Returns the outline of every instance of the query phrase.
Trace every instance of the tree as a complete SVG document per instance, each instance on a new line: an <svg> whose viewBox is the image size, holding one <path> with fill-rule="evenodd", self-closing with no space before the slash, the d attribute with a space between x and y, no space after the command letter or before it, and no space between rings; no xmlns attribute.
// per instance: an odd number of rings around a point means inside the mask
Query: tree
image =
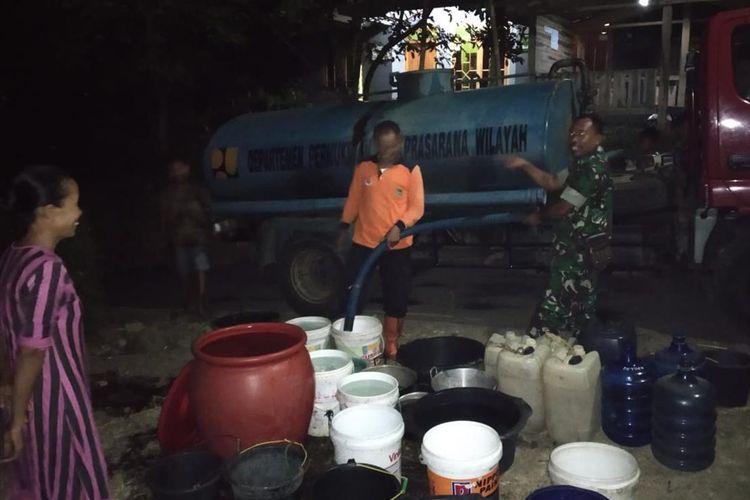
<svg viewBox="0 0 750 500"><path fill-rule="evenodd" d="M387 61L393 60L394 56L417 50L421 52L422 59L426 51L433 49L445 57L452 56L451 52L456 45L460 45L463 41L460 36L448 33L442 27L435 23L429 0L421 11L403 10L388 13L377 17L366 19L362 27L362 37L371 40L379 33L387 33L386 41L367 42L364 48L365 54L369 54L371 60L363 82L363 94L367 97L374 74L378 67ZM515 63L523 60L520 56L526 36L525 28L513 29L514 24L506 18L502 9L497 9L497 46L493 43L492 28L492 18L486 8L469 10L480 18L485 24L480 28L467 26L467 31L472 39L489 49L492 58L500 53L500 60L506 57ZM416 38L420 43L413 43Z"/></svg>

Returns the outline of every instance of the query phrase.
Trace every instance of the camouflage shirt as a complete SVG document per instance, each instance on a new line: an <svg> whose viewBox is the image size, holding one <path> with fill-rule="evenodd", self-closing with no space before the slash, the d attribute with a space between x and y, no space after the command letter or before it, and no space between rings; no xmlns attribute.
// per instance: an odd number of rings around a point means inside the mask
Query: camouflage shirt
<svg viewBox="0 0 750 500"><path fill-rule="evenodd" d="M557 246L580 247L580 242L586 237L601 233L609 233L611 221L613 204L613 184L606 167L606 160L603 150L599 149L596 153L577 159L569 170L561 172L558 176L565 183L560 198L572 204L574 208L557 224L554 241Z"/></svg>

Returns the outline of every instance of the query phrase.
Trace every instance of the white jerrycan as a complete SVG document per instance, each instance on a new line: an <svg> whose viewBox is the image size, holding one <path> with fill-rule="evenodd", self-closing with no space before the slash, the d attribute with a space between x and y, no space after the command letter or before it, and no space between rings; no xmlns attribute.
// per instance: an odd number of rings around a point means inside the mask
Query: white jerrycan
<svg viewBox="0 0 750 500"><path fill-rule="evenodd" d="M504 334L498 333L493 333L490 337L485 347L484 364L485 371L493 377L497 377L497 368L500 352L506 348L506 346L514 342L521 342L524 336L516 334L513 330L506 330Z"/></svg>
<svg viewBox="0 0 750 500"><path fill-rule="evenodd" d="M498 389L505 394L521 398L530 405L532 412L523 430L523 434L535 434L543 431L545 426L542 372L543 365L550 352L549 346L544 343L540 343L528 336L523 336L520 341L516 340L506 344L505 349L499 353L497 371Z"/></svg>
<svg viewBox="0 0 750 500"><path fill-rule="evenodd" d="M594 351L586 353L582 346L576 345L570 350L559 348L546 360L543 371L545 418L548 432L553 441L560 444L582 441L590 441L600 424L600 377L601 365L598 353Z"/></svg>

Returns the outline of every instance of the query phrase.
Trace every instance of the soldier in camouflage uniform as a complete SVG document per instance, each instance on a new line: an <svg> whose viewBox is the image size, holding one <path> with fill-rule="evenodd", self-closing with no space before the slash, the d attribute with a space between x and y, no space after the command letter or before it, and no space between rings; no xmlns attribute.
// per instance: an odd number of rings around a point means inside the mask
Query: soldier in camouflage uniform
<svg viewBox="0 0 750 500"><path fill-rule="evenodd" d="M568 169L555 175L542 170L522 158L515 157L507 158L505 162L507 169L524 171L541 187L551 193L559 193L559 200L540 211L534 213L527 217L526 224L537 225L547 219L554 221L553 256L550 272L550 281L541 303L531 322L529 333L533 338L546 333L560 334L564 330L577 335L585 324L595 314L596 292L598 272L589 261L587 254L586 239L599 234L611 235L612 203L612 182L606 168L606 161L600 146L603 136L603 124L596 115L583 115L575 119L570 129L570 146L576 162Z"/></svg>

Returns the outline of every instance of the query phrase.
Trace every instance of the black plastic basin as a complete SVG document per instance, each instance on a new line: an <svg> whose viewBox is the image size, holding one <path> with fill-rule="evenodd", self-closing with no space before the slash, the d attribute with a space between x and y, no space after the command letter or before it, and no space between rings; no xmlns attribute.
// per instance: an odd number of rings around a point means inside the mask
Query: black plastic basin
<svg viewBox="0 0 750 500"><path fill-rule="evenodd" d="M517 437L525 425L532 411L529 405L521 399L488 389L476 388L453 388L426 395L403 410L408 437L420 441L428 430L440 424L458 420L468 420L482 423L491 427L499 434L502 442L503 452L500 464L501 473L508 471L513 464Z"/></svg>
<svg viewBox="0 0 750 500"><path fill-rule="evenodd" d="M418 382L421 386L430 386L430 370L434 367L440 370L461 366L475 366L481 364L484 358L484 345L480 342L466 337L448 336L418 339L400 346L398 351L397 358L398 363L412 369L417 372Z"/></svg>

